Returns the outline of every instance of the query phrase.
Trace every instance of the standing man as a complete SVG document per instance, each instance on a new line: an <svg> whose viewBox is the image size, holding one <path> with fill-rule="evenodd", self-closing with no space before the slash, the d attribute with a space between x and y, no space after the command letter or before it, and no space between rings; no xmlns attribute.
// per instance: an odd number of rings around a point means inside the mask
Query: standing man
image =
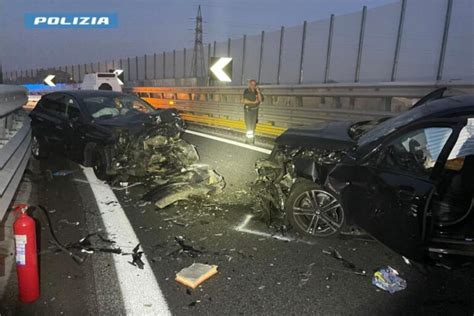
<svg viewBox="0 0 474 316"><path fill-rule="evenodd" d="M263 101L263 97L257 84L256 80L253 79L248 81L248 88L245 89L243 94L244 114L244 118L246 126L246 143L254 143L255 139L254 138L255 130L258 119L258 112L259 104Z"/></svg>

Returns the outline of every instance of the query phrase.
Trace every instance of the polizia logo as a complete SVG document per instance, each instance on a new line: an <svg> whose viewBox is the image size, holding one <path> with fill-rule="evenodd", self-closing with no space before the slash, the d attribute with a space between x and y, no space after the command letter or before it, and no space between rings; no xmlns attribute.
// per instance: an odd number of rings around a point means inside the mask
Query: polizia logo
<svg viewBox="0 0 474 316"><path fill-rule="evenodd" d="M47 28L114 28L118 26L118 19L116 13L83 13L79 14L63 13L27 13L25 16L25 27L28 28L38 29Z"/></svg>

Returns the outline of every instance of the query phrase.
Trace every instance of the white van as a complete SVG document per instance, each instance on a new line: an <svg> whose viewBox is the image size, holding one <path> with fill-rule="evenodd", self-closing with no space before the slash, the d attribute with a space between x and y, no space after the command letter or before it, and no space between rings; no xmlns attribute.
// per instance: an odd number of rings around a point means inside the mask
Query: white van
<svg viewBox="0 0 474 316"><path fill-rule="evenodd" d="M101 72L95 73L85 74L83 81L80 88L82 90L106 90L122 92L122 88L120 82L115 73L107 72Z"/></svg>

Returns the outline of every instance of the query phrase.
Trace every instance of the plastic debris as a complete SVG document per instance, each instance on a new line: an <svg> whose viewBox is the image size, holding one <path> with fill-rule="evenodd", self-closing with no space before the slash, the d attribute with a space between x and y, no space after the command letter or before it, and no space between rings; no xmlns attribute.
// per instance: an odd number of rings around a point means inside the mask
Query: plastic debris
<svg viewBox="0 0 474 316"><path fill-rule="evenodd" d="M217 265L211 265L199 263L193 263L190 267L184 268L176 274L176 281L184 285L194 289L208 279L217 273Z"/></svg>
<svg viewBox="0 0 474 316"><path fill-rule="evenodd" d="M175 255L179 254L184 253L191 257L195 257L203 253L202 251L197 249L192 246L185 244L185 240L183 236L178 236L174 238L180 247L180 248L168 254L171 255Z"/></svg>
<svg viewBox="0 0 474 316"><path fill-rule="evenodd" d="M388 265L386 268L382 268L375 272L372 280L372 284L383 290L387 291L392 294L398 291L404 290L407 285L406 280L402 279L399 275L398 271Z"/></svg>

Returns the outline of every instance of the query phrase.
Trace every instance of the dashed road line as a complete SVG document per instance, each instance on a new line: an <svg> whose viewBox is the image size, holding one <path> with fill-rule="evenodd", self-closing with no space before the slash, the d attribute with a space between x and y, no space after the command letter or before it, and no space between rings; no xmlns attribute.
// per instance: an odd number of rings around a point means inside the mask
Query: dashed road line
<svg viewBox="0 0 474 316"><path fill-rule="evenodd" d="M171 315L170 311L154 274L144 253L141 258L145 265L143 270L130 265L131 256L114 255L113 260L117 273L117 277L119 282L125 309L127 315ZM84 173L88 181L96 200L106 231L109 236L114 236L114 241L119 245L128 245L133 248L139 243L138 239L125 213L113 191L108 185L98 180L95 175L92 168L83 168Z"/></svg>

